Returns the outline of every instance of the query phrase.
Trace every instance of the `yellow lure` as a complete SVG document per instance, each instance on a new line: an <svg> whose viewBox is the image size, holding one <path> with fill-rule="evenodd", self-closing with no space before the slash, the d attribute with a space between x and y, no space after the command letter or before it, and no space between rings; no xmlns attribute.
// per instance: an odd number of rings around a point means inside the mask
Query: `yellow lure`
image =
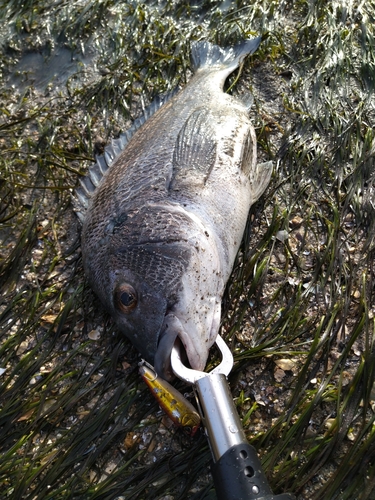
<svg viewBox="0 0 375 500"><path fill-rule="evenodd" d="M157 375L152 366L144 361L140 364L139 372L160 406L164 410L167 415L176 425L188 430L190 435L194 435L200 426L201 422L200 415L191 403L176 389L169 383Z"/></svg>

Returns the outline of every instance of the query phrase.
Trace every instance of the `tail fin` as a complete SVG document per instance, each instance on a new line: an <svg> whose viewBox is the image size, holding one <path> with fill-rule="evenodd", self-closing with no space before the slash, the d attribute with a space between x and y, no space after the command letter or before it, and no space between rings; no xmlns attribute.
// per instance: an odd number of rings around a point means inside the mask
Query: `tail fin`
<svg viewBox="0 0 375 500"><path fill-rule="evenodd" d="M257 37L252 39L246 40L233 47L222 48L205 41L193 42L191 49L191 55L193 70L195 72L203 68L222 69L226 69L230 73L238 67L246 56L256 51L261 41L261 37Z"/></svg>

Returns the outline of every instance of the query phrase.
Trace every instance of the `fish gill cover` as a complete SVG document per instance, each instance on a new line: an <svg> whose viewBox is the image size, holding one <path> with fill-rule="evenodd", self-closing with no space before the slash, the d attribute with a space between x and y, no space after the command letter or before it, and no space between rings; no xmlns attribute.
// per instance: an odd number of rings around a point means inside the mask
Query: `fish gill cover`
<svg viewBox="0 0 375 500"><path fill-rule="evenodd" d="M248 439L257 448L274 491L294 491L300 499L371 499L374 495L374 273L374 2L277 1L231 2L66 2L1 1L0 166L0 375L0 482L2 498L47 499L202 499L215 498L209 470L210 454L205 439L187 437L168 425L137 375L138 353L120 336L84 281L79 245L79 229L70 200L71 191L104 147L132 124L154 97L184 85L190 78L189 45L200 38L225 46L263 33L262 46L226 84L235 95L253 94L252 118L257 135L259 161L273 160L276 169L269 189L252 210L236 264L223 301L222 332L234 352L235 366L230 382Z"/></svg>

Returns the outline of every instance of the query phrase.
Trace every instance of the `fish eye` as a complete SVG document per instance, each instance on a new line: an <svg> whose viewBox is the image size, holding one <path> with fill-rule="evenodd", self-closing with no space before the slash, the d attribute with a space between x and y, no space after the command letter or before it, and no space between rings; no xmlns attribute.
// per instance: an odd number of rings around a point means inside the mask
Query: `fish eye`
<svg viewBox="0 0 375 500"><path fill-rule="evenodd" d="M127 284L122 284L117 286L114 293L114 302L117 309L124 313L129 313L134 310L137 304L137 294L135 290L131 285Z"/></svg>

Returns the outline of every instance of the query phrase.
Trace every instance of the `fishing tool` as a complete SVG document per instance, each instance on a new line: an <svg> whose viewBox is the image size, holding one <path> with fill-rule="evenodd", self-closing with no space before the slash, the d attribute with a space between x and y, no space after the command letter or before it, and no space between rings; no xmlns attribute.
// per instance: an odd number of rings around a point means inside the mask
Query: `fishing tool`
<svg viewBox="0 0 375 500"><path fill-rule="evenodd" d="M208 373L190 369L182 363L180 346L175 342L171 355L171 364L174 374L180 379L194 387L200 414L210 446L213 462L211 469L218 500L295 500L294 495L287 493L274 495L268 482L261 463L254 447L248 443L228 385L227 378L233 366L233 356L225 341L218 334L216 344L222 355L222 362Z"/></svg>

